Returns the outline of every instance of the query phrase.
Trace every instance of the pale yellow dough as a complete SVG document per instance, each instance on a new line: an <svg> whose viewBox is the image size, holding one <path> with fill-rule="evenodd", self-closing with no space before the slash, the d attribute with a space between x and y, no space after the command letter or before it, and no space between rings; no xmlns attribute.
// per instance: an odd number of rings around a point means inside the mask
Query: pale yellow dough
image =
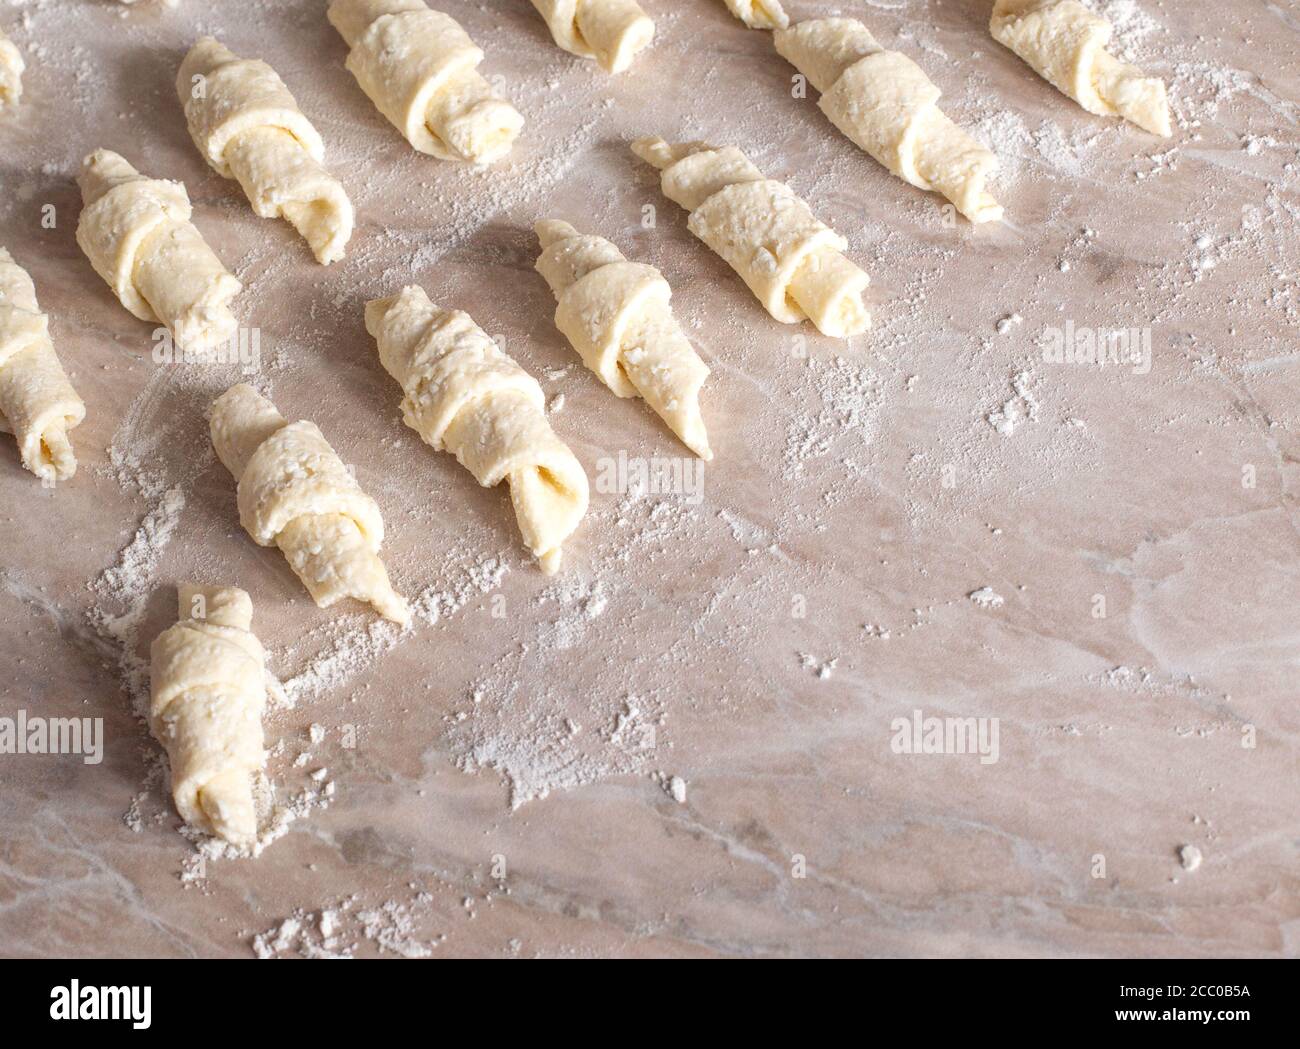
<svg viewBox="0 0 1300 1049"><path fill-rule="evenodd" d="M238 326L228 304L243 289L239 281L228 272L190 221L191 206L184 186L178 182L146 178L117 153L100 149L86 157L78 179L84 204L76 232L77 241L98 274L108 283L124 307L141 320L164 323L180 346L194 350L209 349L230 339Z"/></svg>
<svg viewBox="0 0 1300 1049"><path fill-rule="evenodd" d="M570 449L555 434L545 416L544 396L539 383L499 348L466 313L436 306L420 286L407 286L396 295L366 303L366 328L376 340L381 363L403 389L402 409L405 422L434 449L452 452L485 488L507 481L522 538L548 574L558 570L564 541L575 531L588 506L589 490L586 473Z"/></svg>
<svg viewBox="0 0 1300 1049"><path fill-rule="evenodd" d="M192 139L204 158L220 175L238 180L257 216L287 219L308 242L318 261L324 265L342 258L354 224L353 206L340 183L323 168L324 144L277 73L264 61L240 58L212 37L203 37L195 43L181 64L176 86Z"/></svg>
<svg viewBox="0 0 1300 1049"><path fill-rule="evenodd" d="M16 105L22 94L22 75L26 67L18 48L0 31L0 113L8 107Z"/></svg>
<svg viewBox="0 0 1300 1049"><path fill-rule="evenodd" d="M1038 73L1092 114L1121 116L1154 134L1166 137L1171 135L1170 116L1165 84L1160 78L1148 77L1131 64L1121 62L1104 49L1114 33L1111 23L1075 0L995 0L989 28L994 38L1019 56Z"/></svg>
<svg viewBox="0 0 1300 1049"><path fill-rule="evenodd" d="M613 243L596 235L583 235L567 222L546 219L535 226L542 251L536 265L559 301L554 321L585 363L619 397L641 396L690 449L706 461L713 458L699 404L700 389L710 372L677 324L670 305L671 289L657 268L628 261Z"/></svg>
<svg viewBox="0 0 1300 1049"><path fill-rule="evenodd" d="M404 625L411 619L406 601L393 590L379 552L385 530L378 505L361 488L315 424L306 420L287 424L273 404L250 386L242 384L231 387L214 402L209 419L214 450L236 481L240 523L260 546L278 546L319 607L326 608L347 597L368 603L386 618Z"/></svg>
<svg viewBox="0 0 1300 1049"><path fill-rule="evenodd" d="M759 29L785 29L789 24L789 20L783 9L779 0L724 0L730 11L750 28Z"/></svg>
<svg viewBox="0 0 1300 1049"><path fill-rule="evenodd" d="M257 817L253 791L254 780L266 766L262 720L267 694L264 649L251 630L252 604L248 594L239 588L191 585L179 587L179 621L159 635L151 646L150 729L168 753L173 797L179 813L188 824L239 846L251 846L257 839Z"/></svg>
<svg viewBox="0 0 1300 1049"><path fill-rule="evenodd" d="M806 76L820 95L818 106L840 131L894 174L919 188L943 193L972 223L1001 220L1004 211L985 189L985 181L998 165L995 155L956 126L938 107L940 92L920 67L900 52L883 50L862 22L847 17L805 21L775 34L776 50Z"/></svg>
<svg viewBox="0 0 1300 1049"><path fill-rule="evenodd" d="M328 9L328 18L351 49L345 64L372 102L416 150L440 158L488 164L508 154L525 121L510 103L499 97L477 70L485 55L451 16L428 8L422 0L332 0Z"/></svg>
<svg viewBox="0 0 1300 1049"><path fill-rule="evenodd" d="M594 59L606 72L617 73L627 70L639 52L651 44L655 30L654 23L635 0L532 0L533 5L545 20L557 44L564 50L581 57Z"/></svg>
<svg viewBox="0 0 1300 1049"><path fill-rule="evenodd" d="M661 183L664 194L689 212L688 228L733 267L775 320L793 324L809 318L824 335L845 338L867 330L871 316L861 298L870 277L842 255L848 242L817 219L803 200L782 183L766 178L739 149L696 142L672 145L660 138L643 138L632 144L633 153L662 171Z"/></svg>
<svg viewBox="0 0 1300 1049"><path fill-rule="evenodd" d="M58 360L48 330L48 316L40 310L32 280L5 249L0 246L0 430L16 435L23 465L49 485L73 477L77 464L68 433L85 419L85 405L70 384Z"/></svg>

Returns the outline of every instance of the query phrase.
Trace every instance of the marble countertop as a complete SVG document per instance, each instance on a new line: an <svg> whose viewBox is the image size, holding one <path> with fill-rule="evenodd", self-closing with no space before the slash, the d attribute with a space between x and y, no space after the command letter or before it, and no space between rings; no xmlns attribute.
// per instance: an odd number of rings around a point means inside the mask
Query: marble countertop
<svg viewBox="0 0 1300 1049"><path fill-rule="evenodd" d="M486 172L418 156L372 108L350 76L321 0L120 5L69 0L0 0L0 24L29 60L22 107L0 119L0 240L33 275L61 357L87 405L75 480L49 492L20 467L12 439L0 439L0 716L102 718L103 756L0 754L0 954L26 956L468 955L473 956L1294 956L1300 952L1300 554L1296 388L1300 258L1297 15L1276 4L1109 3L1119 50L1168 80L1177 124L1168 142L1080 110L988 37L985 1L788 2L793 17L852 12L929 71L951 116L999 153L1006 223L974 229L858 152L796 91L767 34L744 30L716 0L643 0L659 24L655 47L616 79L559 51L525 0L441 0L487 52L484 68L529 121L511 158ZM557 578L544 577L520 545L505 490L487 490L408 430L361 319L364 300L413 282L473 316L544 384L553 425L593 478L592 506ZM158 748L136 713L149 641L173 620L176 583L233 582L253 594L256 628L292 701L268 715L269 775L292 822L256 859L211 857L180 834ZM425 614L401 637L358 607L317 610L279 556L239 530L232 481L210 452L203 412L214 395L242 377L270 391L286 416L314 418L385 512L389 571ZM873 331L842 344L774 321L699 242L626 143L644 134L735 143L806 197L872 275ZM235 310L259 341L251 365L155 361L150 328L121 309L75 245L77 164L96 147L116 148L148 174L186 182L203 235L247 287ZM679 318L712 370L703 401L716 458L701 472L641 402L617 400L583 368L556 330L530 227L539 217L564 217L664 270ZM347 260L322 269L288 225L254 217L237 186L208 170L188 139L172 85L180 56L201 32L275 65L321 133L359 216ZM984 753L906 753L913 718L973 719ZM1052 347L1066 332L1082 342L1122 331L1135 359L1059 360ZM657 458L690 470L673 492L629 490L619 469Z"/></svg>

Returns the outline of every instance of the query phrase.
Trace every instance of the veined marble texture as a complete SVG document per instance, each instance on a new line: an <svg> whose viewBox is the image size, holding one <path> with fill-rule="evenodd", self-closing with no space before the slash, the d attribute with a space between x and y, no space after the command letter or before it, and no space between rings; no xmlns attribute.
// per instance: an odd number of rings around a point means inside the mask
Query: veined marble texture
<svg viewBox="0 0 1300 1049"><path fill-rule="evenodd" d="M1294 956L1300 952L1300 567L1297 379L1300 320L1300 82L1295 21L1274 4L1112 5L1118 53L1167 80L1176 126L1170 141L1082 111L987 34L987 2L926 0L854 8L884 45L908 53L943 90L943 111L1001 157L992 188L1008 220L976 228L882 168L831 128L762 32L746 30L713 0L645 4L659 23L654 45L617 78L558 50L529 4L440 0L487 53L482 70L528 121L509 159L481 171L420 156L382 119L343 67L346 49L316 2L131 7L48 0L0 7L0 27L29 56L21 105L0 115L0 241L32 275L61 359L89 410L72 437L81 470L52 492L21 468L13 439L0 434L0 717L103 718L103 757L0 753L0 954L22 956L464 955L469 956ZM409 283L470 314L546 388L551 424L588 469L593 502L556 578L545 578L520 546L505 489L487 490L407 429L363 321L363 302ZM265 721L282 832L256 859L211 856L179 833L160 749L138 716L150 640L173 621L178 581L234 583L253 595L257 633L287 694ZM317 610L276 549L257 548L239 526L232 483L208 446L205 405L241 379L270 392L287 418L313 418L385 513L385 564L418 613L407 635L354 606ZM772 321L627 147L642 135L738 145L850 241L847 256L871 274L872 331L844 343ZM78 162L94 148L116 149L149 175L185 181L202 235L247 288L235 305L246 334L241 361L174 361L117 302L75 246ZM322 269L287 223L261 220L192 147L172 85L181 55L202 32L274 65L326 141L328 161L358 208L347 260ZM552 216L608 238L670 280L677 318L712 371L701 398L716 458L702 469L640 400L618 400L585 369L556 327L531 227ZM790 3L795 19L841 12L845 4Z"/></svg>

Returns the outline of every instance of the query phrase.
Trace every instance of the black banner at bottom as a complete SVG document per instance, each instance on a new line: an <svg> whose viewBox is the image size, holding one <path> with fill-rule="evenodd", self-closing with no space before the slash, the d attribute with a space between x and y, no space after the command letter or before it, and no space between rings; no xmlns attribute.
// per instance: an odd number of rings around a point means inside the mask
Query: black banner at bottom
<svg viewBox="0 0 1300 1049"><path fill-rule="evenodd" d="M780 964L754 965L742 973L631 973L587 964L578 981L572 966L454 973L416 964L390 965L375 961L340 964L267 964L253 962L157 960L13 960L0 962L0 996L10 1032L60 1033L74 1039L111 1033L131 1037L235 1027L258 1035L319 1033L322 1026L332 1035L370 1034L391 1024L459 1013L476 1026L537 1028L554 1020L561 1005L568 1025L608 1015L623 1022L647 1009L651 1027L665 1034L679 1027L682 1009L701 1010L734 1029L754 1024L766 1034L773 1018L818 1024L842 1014L860 1025L877 1013L892 1029L903 1016L927 1033L987 1031L988 1022L1045 1024L1074 1033L1121 1029L1177 1028L1181 1037L1198 1027L1211 1039L1275 1029L1295 1018L1295 968L1277 961L968 961L872 960L843 967L832 978L826 971Z"/></svg>

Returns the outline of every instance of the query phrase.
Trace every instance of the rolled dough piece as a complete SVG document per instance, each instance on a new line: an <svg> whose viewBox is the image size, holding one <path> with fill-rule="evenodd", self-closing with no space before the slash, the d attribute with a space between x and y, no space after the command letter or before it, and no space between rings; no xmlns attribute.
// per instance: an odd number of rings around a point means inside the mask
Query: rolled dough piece
<svg viewBox="0 0 1300 1049"><path fill-rule="evenodd" d="M777 51L807 77L821 96L817 105L840 131L895 175L920 188L944 194L972 223L1001 220L1004 211L984 188L987 177L998 167L995 155L956 126L937 106L941 92L919 66L901 52L883 50L862 22L848 17L808 20L774 34Z"/></svg>
<svg viewBox="0 0 1300 1049"><path fill-rule="evenodd" d="M0 31L0 111L17 104L22 94L21 76L26 67L18 48Z"/></svg>
<svg viewBox="0 0 1300 1049"><path fill-rule="evenodd" d="M342 185L323 168L324 143L276 72L266 62L240 58L211 36L198 40L181 63L176 86L192 139L208 163L222 176L238 180L257 215L267 218L284 217L306 239L319 262L326 264L342 258L353 228L353 207Z"/></svg>
<svg viewBox="0 0 1300 1049"><path fill-rule="evenodd" d="M570 449L556 436L546 418L543 392L539 384L510 357L504 354L468 314L434 305L420 286L406 286L396 295L366 303L366 328L376 338L381 363L403 388L403 420L436 450L448 450L486 488L507 480L522 537L547 574L557 571L562 558L562 543L575 531L588 506L589 491L586 473Z"/></svg>
<svg viewBox="0 0 1300 1049"><path fill-rule="evenodd" d="M626 70L639 52L651 44L655 30L654 23L635 0L532 0L534 6L545 20L556 43L563 49L578 56L595 59L607 72L616 73Z"/></svg>
<svg viewBox="0 0 1300 1049"><path fill-rule="evenodd" d="M1104 49L1114 33L1112 24L1076 0L995 0L989 28L994 38L1019 56L1038 73L1092 114L1121 116L1154 134L1166 137L1172 135L1165 83L1159 78L1144 76L1136 66L1121 62Z"/></svg>
<svg viewBox="0 0 1300 1049"><path fill-rule="evenodd" d="M78 465L67 433L82 422L86 407L71 385L58 360L48 330L48 317L39 308L32 280L5 249L0 246L0 431L15 433L23 465L49 485L72 478Z"/></svg>
<svg viewBox="0 0 1300 1049"><path fill-rule="evenodd" d="M804 201L782 183L766 178L737 147L717 147L701 142L672 145L659 138L644 138L632 143L633 153L662 171L662 192L689 212L688 228L726 261L738 273L771 315L785 324L810 319L824 335L843 338L866 331L871 317L860 296L869 283L869 276L843 256L847 241L817 219Z"/></svg>
<svg viewBox="0 0 1300 1049"><path fill-rule="evenodd" d="M277 545L321 609L349 597L371 604L382 616L405 626L411 614L405 600L394 591L378 553L385 533L379 507L359 486L314 422L300 421L288 425L272 403L247 384L237 384L220 396L211 407L210 426L214 449L237 483L237 500L241 524L260 546Z"/></svg>
<svg viewBox="0 0 1300 1049"><path fill-rule="evenodd" d="M756 29L785 29L789 24L789 20L783 9L779 0L724 0L731 12L749 27Z"/></svg>
<svg viewBox="0 0 1300 1049"><path fill-rule="evenodd" d="M536 266L559 301L554 321L585 363L618 397L641 396L687 446L706 461L712 458L698 397L709 371L677 324L670 305L671 289L657 268L628 261L614 244L599 236L583 235L567 222L546 219L535 226L542 250Z"/></svg>
<svg viewBox="0 0 1300 1049"><path fill-rule="evenodd" d="M345 64L372 102L418 151L440 158L487 164L506 156L523 125L523 117L494 91L477 70L485 55L451 16L428 9L422 0L332 0L327 15L351 50Z"/></svg>
<svg viewBox="0 0 1300 1049"><path fill-rule="evenodd" d="M194 350L208 349L229 340L238 326L228 304L242 289L241 283L228 272L190 221L191 206L183 183L144 177L117 153L101 149L87 156L78 179L84 204L75 236L97 273L108 283L124 306L138 319L164 323L180 346Z"/></svg>
<svg viewBox="0 0 1300 1049"><path fill-rule="evenodd" d="M189 824L239 846L253 845L258 835L252 783L266 766L262 720L267 694L264 648L251 632L252 604L248 594L238 588L188 585L179 588L179 621L159 635L151 645L151 729L168 753L174 802L182 818Z"/></svg>

